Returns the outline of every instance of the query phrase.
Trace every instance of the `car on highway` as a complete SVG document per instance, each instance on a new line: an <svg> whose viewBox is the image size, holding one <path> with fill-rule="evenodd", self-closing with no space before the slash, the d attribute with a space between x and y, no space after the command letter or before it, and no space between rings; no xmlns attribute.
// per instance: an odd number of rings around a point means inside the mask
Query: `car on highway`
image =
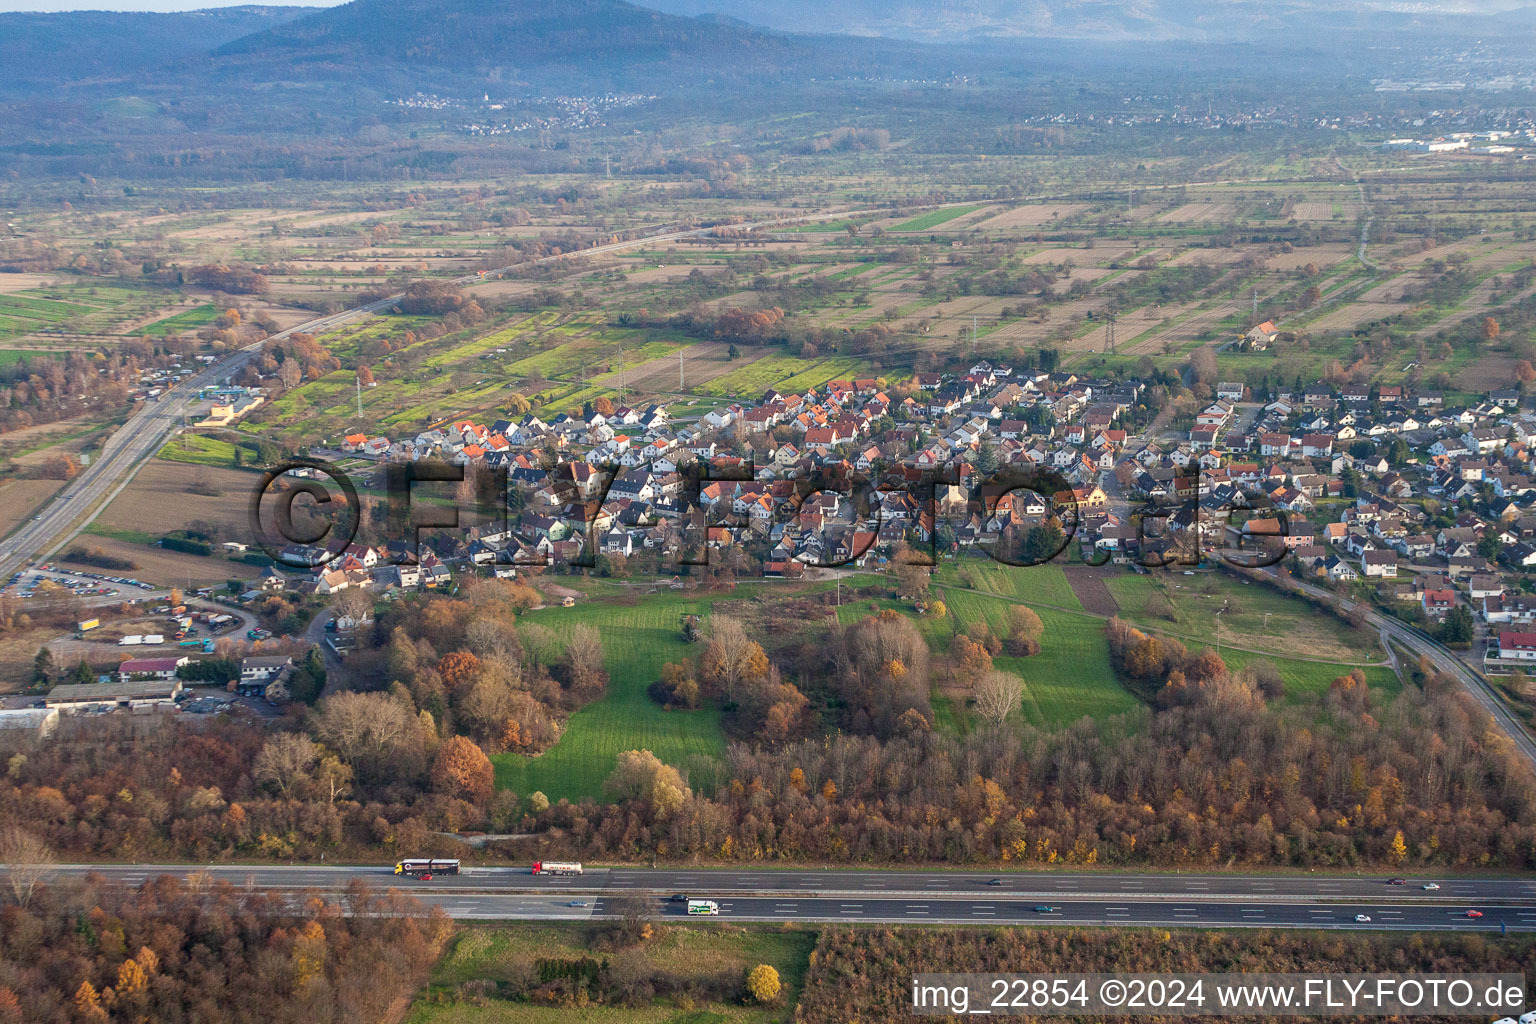
<svg viewBox="0 0 1536 1024"><path fill-rule="evenodd" d="M669 903L685 903L688 901L688 897L684 894L680 893L674 893L669 898Z"/></svg>
<svg viewBox="0 0 1536 1024"><path fill-rule="evenodd" d="M1362 913L1363 914L1356 914L1354 920L1358 923L1368 923L1372 920L1370 916Z"/></svg>
<svg viewBox="0 0 1536 1024"><path fill-rule="evenodd" d="M1472 919L1482 918L1484 916L1483 912L1476 910L1468 910L1464 913L1466 917Z"/></svg>
<svg viewBox="0 0 1536 1024"><path fill-rule="evenodd" d="M432 881L434 876L430 873L423 873L415 877L417 877L419 881L427 882Z"/></svg>
<svg viewBox="0 0 1536 1024"><path fill-rule="evenodd" d="M1397 886L1406 886L1408 883L1408 879L1399 877L1400 878L1392 878L1387 884Z"/></svg>
<svg viewBox="0 0 1536 1024"><path fill-rule="evenodd" d="M1056 908L1047 904L1036 904L1033 909L1037 914L1054 913Z"/></svg>
<svg viewBox="0 0 1536 1024"><path fill-rule="evenodd" d="M1003 885L1002 879L998 878L993 878L988 880L987 885L992 886L999 886Z"/></svg>
<svg viewBox="0 0 1536 1024"><path fill-rule="evenodd" d="M1440 889L1439 883L1429 882L1422 885L1422 889L1425 891L1435 891Z"/></svg>
<svg viewBox="0 0 1536 1024"><path fill-rule="evenodd" d="M571 900L566 903L566 906L571 907L585 907L588 905L586 901L580 900Z"/></svg>

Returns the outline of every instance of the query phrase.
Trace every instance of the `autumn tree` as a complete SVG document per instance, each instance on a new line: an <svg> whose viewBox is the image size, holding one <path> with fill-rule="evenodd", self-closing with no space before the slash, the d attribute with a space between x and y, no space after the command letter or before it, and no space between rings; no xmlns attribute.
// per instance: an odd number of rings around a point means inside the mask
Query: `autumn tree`
<svg viewBox="0 0 1536 1024"><path fill-rule="evenodd" d="M1491 342L1499 338L1501 333L1501 326L1498 320L1490 316L1484 318L1481 327L1481 333L1484 341Z"/></svg>
<svg viewBox="0 0 1536 1024"><path fill-rule="evenodd" d="M955 637L952 643L950 653L953 660L953 671L958 679L973 683L991 670L993 662L991 655L983 644L977 642L967 635L961 634Z"/></svg>
<svg viewBox="0 0 1536 1024"><path fill-rule="evenodd" d="M432 767L432 777L438 788L453 795L458 796L478 805L484 802L494 789L494 769L484 751L471 740L463 736L453 736L440 745Z"/></svg>
<svg viewBox="0 0 1536 1024"><path fill-rule="evenodd" d="M749 995L756 1002L762 1004L771 1004L778 999L781 989L781 982L778 972L772 965L761 964L751 969L747 976L746 987Z"/></svg>
<svg viewBox="0 0 1536 1024"><path fill-rule="evenodd" d="M1016 656L1028 656L1038 653L1043 632L1043 624L1039 616L1034 610L1022 605L1012 605L1008 610L1008 631L1007 648L1009 653Z"/></svg>
<svg viewBox="0 0 1536 1024"><path fill-rule="evenodd" d="M618 754L615 768L604 784L605 791L621 799L634 800L648 804L655 819L665 818L678 811L692 795L676 768L664 763L649 750L628 750Z"/></svg>
<svg viewBox="0 0 1536 1024"><path fill-rule="evenodd" d="M481 665L479 658L466 650L454 650L443 656L436 666L438 673L451 691L467 688L476 677Z"/></svg>

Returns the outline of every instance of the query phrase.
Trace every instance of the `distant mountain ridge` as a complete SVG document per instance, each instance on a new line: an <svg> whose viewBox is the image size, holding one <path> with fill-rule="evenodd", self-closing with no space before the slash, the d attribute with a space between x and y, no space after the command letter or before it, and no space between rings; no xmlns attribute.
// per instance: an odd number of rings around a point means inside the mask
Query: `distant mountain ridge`
<svg viewBox="0 0 1536 1024"><path fill-rule="evenodd" d="M719 14L774 29L805 32L837 32L919 40L955 42L978 39L1022 37L1068 38L1109 42L1146 41L1327 43L1327 38L1307 39L1308 33L1398 31L1419 27L1427 31L1477 32L1514 14L1517 24L1530 25L1536 6L1527 0L1462 0L1450 2L1399 0L840 0L834 4L812 0L647 0L648 6L680 15Z"/></svg>
<svg viewBox="0 0 1536 1024"><path fill-rule="evenodd" d="M76 11L53 13L0 13L0 63L9 87L39 87L67 82L132 75L183 57L206 53L227 42L313 12L307 7L249 5L170 14L130 12Z"/></svg>
<svg viewBox="0 0 1536 1024"><path fill-rule="evenodd" d="M540 80L566 79L594 84L617 84L640 77L690 74L700 79L785 74L802 67L825 71L837 68L824 42L770 32L722 17L692 18L663 13L619 0L354 0L346 5L324 9L220 45L208 59L205 67L221 77L265 74L281 67L277 77L342 77L364 71L420 71L496 74L508 81L538 73ZM901 44L842 40L837 47L873 51ZM859 68L864 58L845 54L847 67Z"/></svg>
<svg viewBox="0 0 1536 1024"><path fill-rule="evenodd" d="M88 12L0 15L0 92L45 95L63 84L152 94L172 106L196 91L243 93L253 87L337 87L354 95L482 88L570 91L766 88L839 79L925 80L961 73L1075 72L1093 66L1088 50L1102 51L1128 67L1218 56L1235 67L1254 67L1251 57L1302 50L1363 58L1383 41L1467 39L1480 32L1504 45L1536 47L1536 0L1476 0L1478 13L1466 9L1474 0L842 0L649 0L642 6L621 0L356 0L333 8L245 6L175 14ZM1193 58L1185 50L1203 46L1206 53Z"/></svg>

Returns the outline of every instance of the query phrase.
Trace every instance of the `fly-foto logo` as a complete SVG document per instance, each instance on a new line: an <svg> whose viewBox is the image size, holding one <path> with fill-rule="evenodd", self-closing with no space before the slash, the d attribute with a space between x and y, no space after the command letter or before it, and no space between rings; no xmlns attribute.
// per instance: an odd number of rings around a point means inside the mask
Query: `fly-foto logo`
<svg viewBox="0 0 1536 1024"><path fill-rule="evenodd" d="M355 543L380 551L394 564L416 561L427 531L475 531L476 541L494 562L514 565L592 567L603 550L629 551L631 532L649 530L670 567L709 566L712 553L732 548L761 558L826 568L861 564L873 552L902 545L909 560L929 564L973 546L1000 563L1024 568L1061 558L1081 536L1085 562L1101 566L1119 554L1143 567L1190 565L1215 556L1240 569L1277 565L1290 549L1291 517L1267 498L1233 493L1213 499L1196 476L1178 500L1112 500L1099 487L1076 485L1049 466L1008 466L983 474L946 466L907 469L874 477L845 466L818 468L790 479L757 470L751 459L689 464L662 478L643 467L550 460L534 479L512 479L505 468L427 460L385 464L380 497L366 510L348 473L323 460L301 457L271 468L251 496L248 512L253 544L279 564L306 569L326 568Z"/></svg>

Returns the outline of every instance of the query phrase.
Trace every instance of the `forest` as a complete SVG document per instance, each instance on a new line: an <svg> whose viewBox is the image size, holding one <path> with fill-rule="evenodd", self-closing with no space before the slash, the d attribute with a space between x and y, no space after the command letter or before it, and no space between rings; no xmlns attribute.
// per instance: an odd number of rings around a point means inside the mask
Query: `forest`
<svg viewBox="0 0 1536 1024"><path fill-rule="evenodd" d="M349 1024L382 1020L420 984L454 930L452 922L437 909L431 912L394 890L379 894L360 884L330 898L312 894L293 907L282 895L237 890L224 883L201 882L195 875L184 881L165 875L135 888L108 883L95 875L40 885L0 908L0 1021L34 1024L105 1024L110 1021L153 1021L168 1024Z"/></svg>
<svg viewBox="0 0 1536 1024"><path fill-rule="evenodd" d="M911 964L922 964L925 971L1022 974L1107 973L1241 973L1257 971L1280 973L1529 973L1536 960L1536 946L1527 938L1493 939L1482 936L1419 934L1408 937L1313 932L1243 931L1224 933L1181 931L1094 929L871 929L827 928L819 937L801 998L799 1020L812 1024L923 1019L911 1016ZM1098 1017L1024 1015L1009 1018L1025 1022L1102 1020ZM1425 1015L1413 1020L1449 1024L1466 1017ZM1149 1014L1136 1019L1157 1022L1186 1018ZM1274 1018L1229 1016L1222 1020L1246 1023Z"/></svg>

